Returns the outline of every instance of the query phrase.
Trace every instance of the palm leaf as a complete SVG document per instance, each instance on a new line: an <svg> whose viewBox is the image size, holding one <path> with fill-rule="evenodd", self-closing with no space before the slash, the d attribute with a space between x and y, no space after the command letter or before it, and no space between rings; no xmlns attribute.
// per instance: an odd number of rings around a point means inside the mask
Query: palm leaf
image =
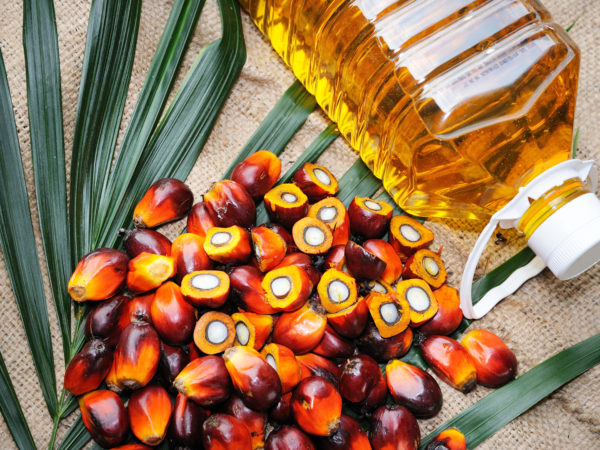
<svg viewBox="0 0 600 450"><path fill-rule="evenodd" d="M60 445L58 446L58 450L78 450L84 448L88 443L91 439L91 435L89 433L82 420L79 414L77 420L71 425L64 438Z"/></svg>
<svg viewBox="0 0 600 450"><path fill-rule="evenodd" d="M339 191L337 196L347 208L355 196L362 197L369 197L375 194L381 187L381 181L375 177L361 159L357 159L355 163L348 170L339 181Z"/></svg>

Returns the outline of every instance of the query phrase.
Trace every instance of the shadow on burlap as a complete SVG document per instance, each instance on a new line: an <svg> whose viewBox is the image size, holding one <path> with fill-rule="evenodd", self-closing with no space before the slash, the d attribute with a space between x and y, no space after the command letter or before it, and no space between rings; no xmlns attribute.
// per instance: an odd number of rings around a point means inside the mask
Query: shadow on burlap
<svg viewBox="0 0 600 450"><path fill-rule="evenodd" d="M569 282L559 282L547 271L528 283L475 326L487 329L501 336L518 357L520 374L563 349L600 332L600 267L596 267L577 279ZM292 81L293 77L244 13L244 26L248 55L247 63L215 126L214 130L194 169L187 180L196 195L202 194L227 166ZM541 448L596 448L600 438L600 402L597 397L600 368L596 367L572 382L508 425L481 446L486 449ZM571 34L582 50L582 64L577 111L577 125L581 127L579 157L600 159L598 125L600 118L598 78L600 55L600 4L583 0L567 2L548 0L544 3L553 13L558 23L565 26L580 17ZM52 426L39 388L3 260L0 264L0 293L2 300L0 347L38 447L47 446ZM56 0L56 10L61 64L65 143L68 163L72 141L89 8L88 1ZM22 11L19 2L1 0L0 41L12 95L34 223L37 219L29 142L24 61L21 37ZM122 124L127 124L170 9L171 1L148 0L144 3L132 79ZM449 282L457 287L466 257L483 224L458 221L433 221L430 225L437 235L433 248L444 247L443 256L450 273ZM177 82L177 87L201 48L219 36L220 26L215 1L208 0ZM420 422L423 435L487 394L488 390L480 387L464 396L441 382L445 406L436 418ZM318 111L311 115L282 155L284 171L328 123L322 113ZM357 157L342 140L338 139L319 161L340 177ZM480 275L518 251L523 244L516 235L508 233L508 244L490 245L480 264ZM60 337L53 305L49 300L48 308L54 345L54 354L59 384L64 374ZM5 424L0 420L1 448L10 448L12 442ZM59 429L59 441L74 418L70 416ZM171 237L182 227L180 223L166 228ZM51 298L46 281L46 295Z"/></svg>

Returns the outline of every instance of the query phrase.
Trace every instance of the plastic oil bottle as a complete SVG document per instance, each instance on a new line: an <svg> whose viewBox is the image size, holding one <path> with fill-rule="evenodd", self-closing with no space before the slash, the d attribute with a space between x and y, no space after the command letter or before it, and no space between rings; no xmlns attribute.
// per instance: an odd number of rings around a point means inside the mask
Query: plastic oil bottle
<svg viewBox="0 0 600 450"><path fill-rule="evenodd" d="M537 0L239 0L294 73L338 127L340 131L396 201L407 212L421 216L472 218L491 220L472 253L463 280L470 293L469 273L496 225L519 228L529 239L529 244L539 256L537 272L547 265L561 280L576 276L600 259L600 202L590 190L596 189L592 162L569 161L580 58L576 45ZM465 311L465 315L475 317L489 309L482 300L479 311Z"/></svg>

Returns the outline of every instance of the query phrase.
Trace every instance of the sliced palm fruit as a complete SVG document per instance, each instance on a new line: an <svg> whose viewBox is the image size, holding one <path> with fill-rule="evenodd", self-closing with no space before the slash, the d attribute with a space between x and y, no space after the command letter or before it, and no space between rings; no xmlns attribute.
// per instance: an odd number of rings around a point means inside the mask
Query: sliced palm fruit
<svg viewBox="0 0 600 450"><path fill-rule="evenodd" d="M260 314L239 310L241 311L231 316L235 322L237 317L250 328L250 326L254 328L254 348L259 351L264 345L266 341L270 336L272 332L274 324L273 316L265 314ZM238 336L237 333L237 321L236 324L236 340Z"/></svg>
<svg viewBox="0 0 600 450"><path fill-rule="evenodd" d="M164 282L176 274L176 269L175 260L171 257L147 253L144 252L129 261L127 277L127 288L132 292L136 294L147 292L157 288Z"/></svg>
<svg viewBox="0 0 600 450"><path fill-rule="evenodd" d="M368 251L373 254L386 263L386 266L380 278L382 280L391 285L392 285L398 281L402 275L403 269L402 261L392 246L386 241L379 239L371 239L364 242L363 247Z"/></svg>
<svg viewBox="0 0 600 450"><path fill-rule="evenodd" d="M379 238L385 234L388 225L392 216L393 210L392 206L385 202L376 200L366 197L355 197L348 208L349 219L352 232L368 239Z"/></svg>
<svg viewBox="0 0 600 450"><path fill-rule="evenodd" d="M295 265L301 268L306 272L314 286L317 285L321 277L321 272L315 268L315 267L310 256L304 253L298 252L289 253L275 269L291 265Z"/></svg>
<svg viewBox="0 0 600 450"><path fill-rule="evenodd" d="M367 323L369 314L367 305L364 298L359 298L357 302L347 308L337 312L327 314L327 321L337 333L347 338L353 339L361 335Z"/></svg>
<svg viewBox="0 0 600 450"><path fill-rule="evenodd" d="M418 250L428 247L433 241L434 237L433 232L412 217L405 215L395 215L390 221L388 241L392 245L403 261Z"/></svg>
<svg viewBox="0 0 600 450"><path fill-rule="evenodd" d="M288 229L292 228L295 222L306 216L309 204L307 196L302 192L298 186L290 183L285 183L277 186L270 190L264 197L264 201L267 212L271 221L279 223Z"/></svg>
<svg viewBox="0 0 600 450"><path fill-rule="evenodd" d="M255 267L250 265L236 266L229 274L231 286L231 289L240 305L244 309L259 314L273 314L280 311L272 307L267 301L265 293L261 285L263 274Z"/></svg>
<svg viewBox="0 0 600 450"><path fill-rule="evenodd" d="M390 338L403 332L408 326L410 322L410 307L407 301L403 298L397 297L394 293L382 294L375 292L371 292L365 299L372 318L382 338Z"/></svg>
<svg viewBox="0 0 600 450"><path fill-rule="evenodd" d="M345 247L345 260L350 273L357 278L364 279L380 279L386 267L386 262L360 245L352 241L348 241Z"/></svg>
<svg viewBox="0 0 600 450"><path fill-rule="evenodd" d="M404 280L397 283L396 288L397 297L401 299L405 299L409 305L410 309L410 322L411 326L417 326L431 319L436 313L438 309L438 304L428 284L423 280L415 278L415 279Z"/></svg>
<svg viewBox="0 0 600 450"><path fill-rule="evenodd" d="M345 245L350 237L350 222L348 213L343 203L337 197L328 197L310 206L307 216L312 217L317 219L329 226L332 231L333 239L332 246Z"/></svg>
<svg viewBox="0 0 600 450"><path fill-rule="evenodd" d="M156 181L148 190L140 201L136 206L133 213L133 223L138 228L152 228L178 219L186 215L193 205L193 194L189 187L179 180L171 178L164 178Z"/></svg>
<svg viewBox="0 0 600 450"><path fill-rule="evenodd" d="M294 224L292 232L294 241L299 250L308 254L324 254L332 247L333 237L330 228L324 223L317 219L309 217L304 217Z"/></svg>
<svg viewBox="0 0 600 450"><path fill-rule="evenodd" d="M242 264L247 261L251 254L250 237L248 232L243 228L237 225L233 225L225 228L215 227L209 230L204 241L204 249L211 260L227 264L227 263Z"/></svg>
<svg viewBox="0 0 600 450"><path fill-rule="evenodd" d="M445 282L447 277L447 273L443 262L438 254L428 249L420 249L408 258L402 275L404 279L419 278L425 281L434 289L441 287Z"/></svg>
<svg viewBox="0 0 600 450"><path fill-rule="evenodd" d="M465 435L456 428L452 427L439 433L427 446L424 450L467 450Z"/></svg>
<svg viewBox="0 0 600 450"><path fill-rule="evenodd" d="M252 228L251 235L254 253L258 267L261 272L266 272L276 267L283 259L286 255L287 251L287 246L283 237L275 231L265 226L261 226Z"/></svg>
<svg viewBox="0 0 600 450"><path fill-rule="evenodd" d="M181 282L181 292L186 300L194 306L202 308L220 308L226 301L228 297L230 288L230 279L226 272L215 270L199 270L186 275Z"/></svg>
<svg viewBox="0 0 600 450"><path fill-rule="evenodd" d="M326 271L322 276L317 287L318 294L322 305L328 313L335 313L345 309L357 302L357 287L355 279L348 274L337 269L331 268Z"/></svg>
<svg viewBox="0 0 600 450"><path fill-rule="evenodd" d="M405 355L411 347L413 340L413 333L412 328L408 327L401 333L389 338L382 337L376 325L372 321L366 325L365 330L356 343L358 349L361 353L365 353L371 356L379 362L387 363L391 359L399 358Z"/></svg>
<svg viewBox="0 0 600 450"><path fill-rule="evenodd" d="M381 280L369 280L364 283L365 288L371 292L376 292L380 293L385 294L392 292L394 292L394 288L391 285L380 279Z"/></svg>
<svg viewBox="0 0 600 450"><path fill-rule="evenodd" d="M329 170L322 166L314 164L310 162L306 162L295 174L292 181L306 194L310 202L316 202L325 198L336 194L338 190L338 182L334 175Z"/></svg>
<svg viewBox="0 0 600 450"><path fill-rule="evenodd" d="M236 334L234 321L229 315L216 311L209 311L202 315L196 324L193 335L194 341L199 350L206 354L212 355L221 353L230 347L234 345Z"/></svg>
<svg viewBox="0 0 600 450"><path fill-rule="evenodd" d="M128 268L129 258L125 253L117 250L106 248L102 248L93 251L85 255L79 262L70 278L68 285L68 291L73 300L80 302L88 300L102 300L107 299L115 294L124 284Z"/></svg>
<svg viewBox="0 0 600 450"><path fill-rule="evenodd" d="M421 345L421 352L425 360L436 374L444 381L456 389L465 393L474 388L477 383L477 374L476 367L473 360L465 348L458 341L446 336L430 336L425 339Z"/></svg>
<svg viewBox="0 0 600 450"><path fill-rule="evenodd" d="M282 391L284 394L293 390L296 385L301 381L301 370L293 351L283 345L274 343L270 343L262 349L261 354L265 359L277 372L281 381Z"/></svg>
<svg viewBox="0 0 600 450"><path fill-rule="evenodd" d="M301 268L295 265L291 265L272 270L265 275L261 284L265 292L266 298L268 302L272 307L285 311L293 311L299 308L306 302L312 291L313 285L306 272Z"/></svg>

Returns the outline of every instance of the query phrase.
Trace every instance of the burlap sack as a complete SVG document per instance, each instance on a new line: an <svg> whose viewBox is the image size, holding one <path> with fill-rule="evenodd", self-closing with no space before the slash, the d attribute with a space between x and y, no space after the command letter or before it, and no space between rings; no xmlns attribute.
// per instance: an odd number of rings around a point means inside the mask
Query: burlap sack
<svg viewBox="0 0 600 450"><path fill-rule="evenodd" d="M502 337L518 357L520 375L558 351L600 332L600 265L573 281L560 283L547 271L528 283L474 326L488 329ZM244 27L248 56L247 63L217 122L213 132L194 169L187 180L196 194L202 194L229 163L292 81L293 77L244 13ZM598 396L599 366L572 382L508 425L481 446L486 449L543 448L597 448L600 441L600 402ZM600 159L600 151L597 146L600 109L595 104L599 100L600 40L600 3L583 0L546 0L545 4L553 13L558 23L567 26L575 19L580 19L570 33L582 49L582 63L577 112L577 125L581 127L580 157ZM3 302L0 317L0 347L34 438L39 447L47 446L52 426L37 381L3 261L0 261L0 294ZM82 0L57 0L55 4L59 39L67 165L71 147L90 2ZM22 8L19 1L0 0L0 46L3 53L12 95L33 217L37 221L29 142L24 59L22 47ZM146 0L143 7L135 62L123 122L127 125L172 3L166 0ZM433 221L430 225L436 232L435 248L444 245L444 258L449 269L449 282L457 287L466 257L482 227L481 223L458 221ZM218 37L220 30L216 1L208 0L178 79L179 84L201 47ZM490 392L482 387L465 396L441 382L444 398L443 410L434 418L420 423L423 435ZM313 113L282 155L284 168L290 164L328 123L321 111ZM320 160L339 177L357 157L342 140L338 139ZM518 251L523 244L516 235L509 233L507 244L489 246L480 266L479 275ZM60 338L53 305L49 300L48 308L54 344L57 380L61 381L64 372ZM0 420L0 448L11 448L13 444L5 424ZM70 417L59 429L59 442L74 417ZM181 227L173 226L168 230L172 235Z"/></svg>

